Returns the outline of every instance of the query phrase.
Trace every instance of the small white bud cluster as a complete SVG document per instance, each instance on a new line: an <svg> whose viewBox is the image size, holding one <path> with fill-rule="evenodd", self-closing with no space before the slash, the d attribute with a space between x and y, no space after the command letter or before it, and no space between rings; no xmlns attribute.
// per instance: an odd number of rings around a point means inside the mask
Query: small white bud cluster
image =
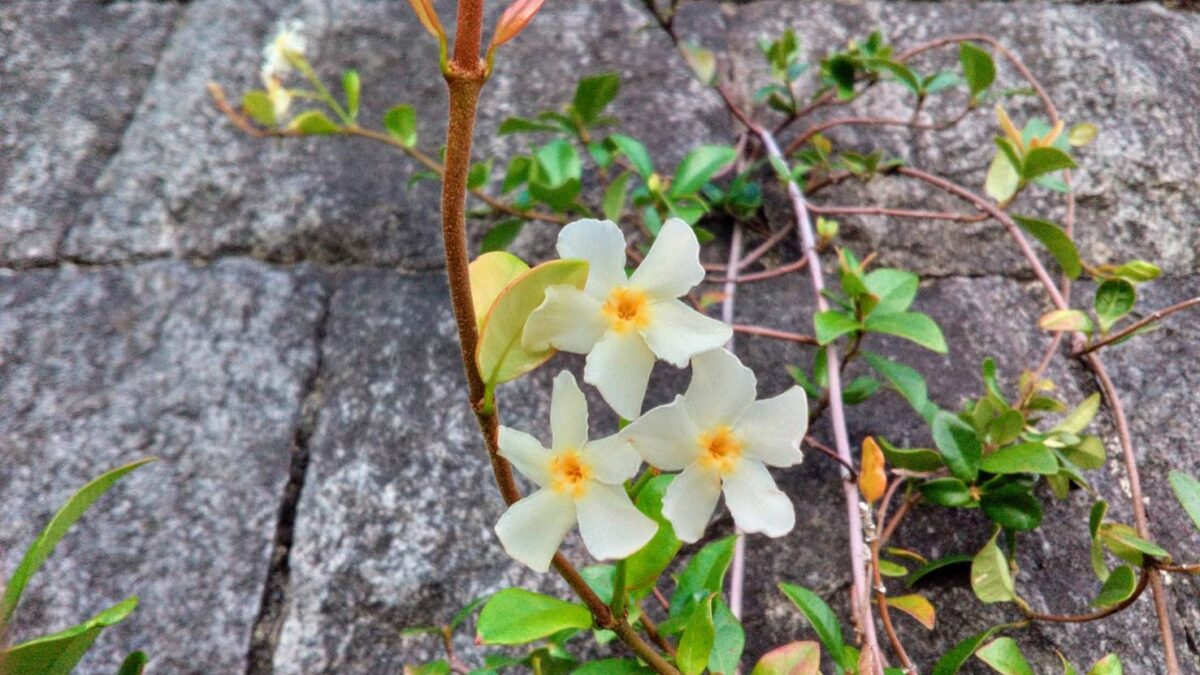
<svg viewBox="0 0 1200 675"><path fill-rule="evenodd" d="M302 33L303 23L298 20L280 22L273 37L268 41L263 50L263 63L261 71L262 80L269 96L277 119L282 119L286 114L291 104L293 96L283 83L284 78L294 70L293 61L294 57L303 57L308 42Z"/></svg>

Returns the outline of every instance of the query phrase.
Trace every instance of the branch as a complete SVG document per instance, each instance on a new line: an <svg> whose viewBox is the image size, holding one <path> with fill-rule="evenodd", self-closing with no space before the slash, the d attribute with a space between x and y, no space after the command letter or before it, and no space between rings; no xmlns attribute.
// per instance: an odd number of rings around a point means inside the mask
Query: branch
<svg viewBox="0 0 1200 675"><path fill-rule="evenodd" d="M803 344L816 346L820 344L814 337L806 335L752 325L742 324L730 324L735 333L741 333L745 334L771 338Z"/></svg>
<svg viewBox="0 0 1200 675"><path fill-rule="evenodd" d="M1143 328L1172 314L1200 304L1200 296L1198 296L1155 311L1125 328L1085 347L1073 353L1074 356L1082 356L1119 341Z"/></svg>

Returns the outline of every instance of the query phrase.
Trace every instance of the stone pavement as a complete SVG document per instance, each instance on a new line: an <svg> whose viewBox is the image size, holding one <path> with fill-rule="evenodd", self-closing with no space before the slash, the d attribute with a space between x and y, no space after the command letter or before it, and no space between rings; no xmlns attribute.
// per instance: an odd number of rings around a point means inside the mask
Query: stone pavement
<svg viewBox="0 0 1200 675"><path fill-rule="evenodd" d="M58 629L134 592L142 597L135 615L104 634L80 672L108 673L128 650L147 649L160 673L388 673L434 652L426 641L398 637L402 627L442 620L478 594L513 584L560 589L555 579L526 572L503 557L489 528L501 511L463 394L440 256L435 185L404 186L415 167L367 141L324 139L279 143L245 139L210 107L204 85L213 80L235 93L255 84L259 48L279 18L304 18L323 73L354 65L364 78L363 119L374 120L396 102L416 104L426 148L440 143L445 98L428 41L404 3L363 0L196 0L186 3L15 0L0 5L0 508L0 571L11 571L25 546L70 491L103 470L146 454L163 458L115 487L63 543L26 594L16 637ZM900 46L950 32L985 31L1004 39L1042 78L1068 120L1097 123L1101 138L1081 154L1079 240L1086 259L1142 257L1162 263L1167 276L1145 287L1145 307L1167 306L1200 290L1200 76L1200 16L1151 5L846 3L769 0L729 8L710 3L684 5L682 31L733 54L732 81L749 98L759 66L755 41L792 25L812 55L879 26ZM504 116L533 113L568 98L578 75L619 69L623 86L614 108L626 131L648 141L659 164L671 167L692 144L729 141L734 127L715 96L697 85L634 0L548 4L527 33L506 48L484 96L477 156L504 158L519 147L490 133ZM999 227L845 218L845 243L926 277L917 306L941 321L956 351L944 358L886 339L874 347L916 366L938 386L930 396L945 408L978 390L978 361L990 354L1011 374L1035 361L1045 342L1033 328L1042 299ZM1200 398L1200 314L1191 312L1107 357L1129 406L1156 535L1170 548L1196 553L1200 544L1165 485L1170 467L1200 474ZM751 538L747 611L750 655L811 632L772 587L779 578L813 586L844 612L842 508L835 467L815 456L780 478L791 495L805 494L794 535L779 541ZM1086 561L1086 497L1050 506L1044 529L1025 542L1024 588L1032 605L1081 612L1096 592ZM1162 672L1150 602L1141 599L1132 610L1095 625L1034 627L1018 636L1039 672L1055 665L1054 645L1080 664L1117 650L1131 673ZM1013 615L976 603L961 577L932 584L940 625L931 634L898 619L915 657L925 665L961 637ZM993 131L985 112L940 142L917 141L911 161L977 184L989 158L977 150ZM739 298L739 319L807 333L811 300L799 279L747 286ZM922 510L900 534L900 541L928 553L973 552L983 543L962 518ZM879 432L898 442L925 443L921 424L893 394L849 411L853 437ZM507 423L536 429L546 417L550 374L580 361L567 355L502 394ZM1200 673L1200 584L1177 578L1171 584L1180 657ZM768 395L789 385L781 364L807 362L809 351L756 339L738 341ZM828 196L831 203L864 198L899 206L931 203L906 185L879 182ZM1130 518L1117 464L1091 476L1117 517ZM532 260L549 254L552 229L530 225L516 246ZM907 131L867 137L844 129L833 134L840 143L910 147ZM1060 364L1052 374L1073 395L1095 389L1084 371ZM897 102L881 95L864 101L863 111L881 111ZM685 380L667 369L659 400Z"/></svg>

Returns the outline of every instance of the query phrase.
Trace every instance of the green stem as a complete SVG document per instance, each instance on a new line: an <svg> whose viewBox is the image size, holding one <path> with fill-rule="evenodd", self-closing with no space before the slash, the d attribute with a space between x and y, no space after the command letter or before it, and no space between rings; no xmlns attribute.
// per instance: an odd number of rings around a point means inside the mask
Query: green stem
<svg viewBox="0 0 1200 675"><path fill-rule="evenodd" d="M614 616L619 621L624 619L626 612L626 598L627 594L626 589L626 560L622 559L616 563L611 608Z"/></svg>

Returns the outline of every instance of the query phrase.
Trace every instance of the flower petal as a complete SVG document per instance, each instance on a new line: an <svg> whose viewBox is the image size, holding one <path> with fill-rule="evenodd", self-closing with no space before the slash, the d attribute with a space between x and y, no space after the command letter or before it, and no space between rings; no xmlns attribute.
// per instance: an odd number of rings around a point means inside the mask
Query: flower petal
<svg viewBox="0 0 1200 675"><path fill-rule="evenodd" d="M537 571L545 572L567 533L576 521L576 507L570 496L557 493L549 489L541 489L511 505L496 524L495 531L507 553L513 558Z"/></svg>
<svg viewBox="0 0 1200 675"><path fill-rule="evenodd" d="M588 442L583 448L582 455L593 471L597 480L604 483L619 485L634 477L642 463L642 459L627 440L619 435L613 435L608 437Z"/></svg>
<svg viewBox="0 0 1200 675"><path fill-rule="evenodd" d="M625 558L642 548L657 532L657 523L636 509L622 486L605 484L593 481L588 486L586 494L576 502L580 531L585 545L592 556L600 560Z"/></svg>
<svg viewBox="0 0 1200 675"><path fill-rule="evenodd" d="M699 354L692 359L692 377L684 398L693 419L706 427L717 425L732 425L755 400L757 381L752 370L742 364L738 358L726 349L716 349Z"/></svg>
<svg viewBox="0 0 1200 675"><path fill-rule="evenodd" d="M681 471L697 459L699 450L697 440L700 430L690 416L683 397L678 395L672 403L656 407L633 422L621 432L621 436L629 440L633 448L648 464L665 471Z"/></svg>
<svg viewBox="0 0 1200 675"><path fill-rule="evenodd" d="M630 278L629 284L657 299L674 299L685 294L703 280L705 272L699 260L700 246L693 229L679 218L670 218L664 224L645 258Z"/></svg>
<svg viewBox="0 0 1200 675"><path fill-rule="evenodd" d="M721 490L721 481L718 473L706 469L697 464L691 464L674 479L664 495L662 513L672 523L677 537L682 541L690 543L697 541L702 537L716 506Z"/></svg>
<svg viewBox="0 0 1200 675"><path fill-rule="evenodd" d="M625 419L634 419L640 414L650 375L655 360L654 355L647 346L641 335L634 331L623 332L607 331L588 355L584 372L584 381L596 387L610 407Z"/></svg>
<svg viewBox="0 0 1200 675"><path fill-rule="evenodd" d="M734 425L734 432L743 441L745 454L773 466L786 467L799 464L802 459L800 444L808 425L808 407L805 392L799 387L793 387L782 394L775 397L754 402L746 410Z"/></svg>
<svg viewBox="0 0 1200 675"><path fill-rule="evenodd" d="M736 525L742 530L749 533L761 532L771 537L779 537L791 531L795 523L795 512L791 501L776 485L764 463L747 458L739 462L735 470L723 476L723 489L727 506L732 514Z"/></svg>
<svg viewBox="0 0 1200 675"><path fill-rule="evenodd" d="M498 436L499 454L507 460L521 473L540 487L544 487L550 483L549 467L550 453L537 439L529 434L504 426L500 426Z"/></svg>
<svg viewBox="0 0 1200 675"><path fill-rule="evenodd" d="M647 309L650 315L649 324L644 328L639 329L651 351L660 358L680 368L685 367L690 359L699 354L721 347L732 337L732 330L727 324L703 315L678 300L671 299L654 302Z"/></svg>
<svg viewBox="0 0 1200 675"><path fill-rule="evenodd" d="M552 435L552 449L556 452L567 449L581 449L588 440L588 413L587 402L573 375L567 371L562 371L554 378L550 414L550 423Z"/></svg>
<svg viewBox="0 0 1200 675"><path fill-rule="evenodd" d="M607 324L602 314L600 301L571 286L559 285L546 288L544 301L530 315L523 330L522 343L525 348L538 353L551 347L572 353L585 354L591 350L607 328Z"/></svg>
<svg viewBox="0 0 1200 675"><path fill-rule="evenodd" d="M557 250L561 258L572 258L588 260L589 274L585 289L586 293L597 299L604 299L613 287L627 284L627 277L625 273L626 255L624 236L616 224L607 220L583 219L567 224L559 233Z"/></svg>

